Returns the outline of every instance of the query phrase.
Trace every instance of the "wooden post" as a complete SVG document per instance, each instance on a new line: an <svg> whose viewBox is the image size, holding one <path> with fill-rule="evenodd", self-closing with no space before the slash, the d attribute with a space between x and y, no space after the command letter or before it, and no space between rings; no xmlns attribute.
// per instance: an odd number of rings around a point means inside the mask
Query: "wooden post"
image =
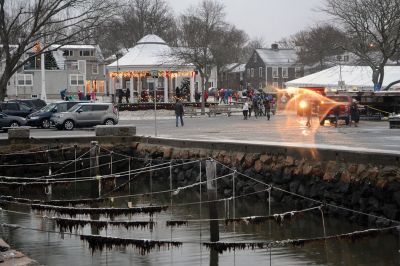
<svg viewBox="0 0 400 266"><path fill-rule="evenodd" d="M217 187L215 179L216 177L216 162L213 160L207 160L206 163L207 188L209 206L210 232L210 241L213 242L218 242L219 240L219 224L217 218L218 220L218 212L216 200L217 200Z"/></svg>
<svg viewBox="0 0 400 266"><path fill-rule="evenodd" d="M52 175L51 157L50 150L51 152L51 148L49 145L47 149L48 168L48 175L50 179ZM50 183L45 189L46 198L49 202L52 198L52 186Z"/></svg>
<svg viewBox="0 0 400 266"><path fill-rule="evenodd" d="M99 174L99 146L97 141L91 141L90 146L91 150L90 151L90 176L94 178L96 178ZM98 185L94 180L92 183L90 188L90 192L91 198L96 198L100 196L101 192L101 180L102 179L98 180ZM94 236L99 234L99 230L97 226L93 225L91 227L91 232ZM90 216L91 220L99 220L100 216L101 215L97 215L91 214ZM94 202L90 204L91 209L92 208L98 208L98 204Z"/></svg>
<svg viewBox="0 0 400 266"><path fill-rule="evenodd" d="M99 149L98 142L96 141L92 141L90 147L91 148L90 153L90 176L94 178L96 178L99 174ZM92 185L91 186L91 196L92 198L96 198L100 195L99 188L101 188L101 180L99 180L99 184L98 187L94 181Z"/></svg>

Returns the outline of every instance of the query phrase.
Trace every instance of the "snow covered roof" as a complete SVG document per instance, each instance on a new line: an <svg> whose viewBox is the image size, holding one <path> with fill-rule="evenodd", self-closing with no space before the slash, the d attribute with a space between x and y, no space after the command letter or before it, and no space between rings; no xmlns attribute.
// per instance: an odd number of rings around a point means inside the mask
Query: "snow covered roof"
<svg viewBox="0 0 400 266"><path fill-rule="evenodd" d="M314 87L337 88L339 87L339 81L342 80L345 88L368 88L370 89L374 87L372 80L372 69L368 66L334 66L334 67L297 79L285 83L287 87ZM390 84L392 82L400 79L400 66L385 66L385 72L384 81L382 85L383 88ZM340 79L340 74L342 75L342 79Z"/></svg>
<svg viewBox="0 0 400 266"><path fill-rule="evenodd" d="M230 71L233 73L236 73L245 72L246 68L246 64L240 64L238 65Z"/></svg>
<svg viewBox="0 0 400 266"><path fill-rule="evenodd" d="M80 44L72 45L74 44L68 45L60 45L56 44L58 45L53 45L49 48L53 49L57 49L59 48L64 50L67 49L88 49L86 50L94 49L98 49L98 45L90 45Z"/></svg>
<svg viewBox="0 0 400 266"><path fill-rule="evenodd" d="M186 67L186 68L190 65L185 64L180 60L173 55L173 49L163 40L159 37L155 35L147 35L137 42L137 43L134 47L129 49L128 53L127 53L117 61L114 62L107 66L108 68L112 69L116 69L117 65L122 71L127 70L155 69L170 69Z"/></svg>
<svg viewBox="0 0 400 266"><path fill-rule="evenodd" d="M260 49L256 49L256 51L259 55L266 65L274 65L272 66L281 65L293 65L297 63L297 59L298 59L295 49L267 49L264 48Z"/></svg>

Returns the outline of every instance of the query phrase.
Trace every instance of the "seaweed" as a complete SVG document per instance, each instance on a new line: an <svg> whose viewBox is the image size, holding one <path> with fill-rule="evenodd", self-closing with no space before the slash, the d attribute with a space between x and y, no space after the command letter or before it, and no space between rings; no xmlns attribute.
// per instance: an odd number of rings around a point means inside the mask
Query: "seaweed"
<svg viewBox="0 0 400 266"><path fill-rule="evenodd" d="M261 249L265 247L267 243L258 242L260 243L237 243L231 242L233 243L213 242L207 242L202 244L209 249L217 251L219 254L223 254L223 253L228 251L229 252L237 250L242 250L249 249L253 250L257 249Z"/></svg>
<svg viewBox="0 0 400 266"><path fill-rule="evenodd" d="M57 226L62 231L70 230L68 231L72 233L73 229L83 228L84 226L89 225L97 227L99 229L106 229L110 226L119 227L123 226L127 229L138 228L144 229L154 225L156 223L152 221L113 221L91 220L69 219L66 218L54 217L50 219L55 221Z"/></svg>
<svg viewBox="0 0 400 266"><path fill-rule="evenodd" d="M32 204L31 206L32 210L43 212L52 212L56 213L60 215L67 215L71 217L75 217L80 214L83 215L105 215L111 217L122 215L130 215L142 213L143 214L148 214L152 216L154 213L158 213L167 210L169 206L147 206L143 207L123 208L79 208L59 206L50 205Z"/></svg>
<svg viewBox="0 0 400 266"><path fill-rule="evenodd" d="M180 221L177 220L173 221L167 221L166 224L167 227L175 227L188 226L188 221Z"/></svg>
<svg viewBox="0 0 400 266"><path fill-rule="evenodd" d="M283 247L303 247L308 244L315 243L323 242L329 240L342 240L349 241L353 243L367 237L375 237L382 233L386 231L392 230L396 227L389 227L391 228L375 229L369 229L362 231L357 231L349 233L342 234L323 237L304 239L290 239L279 241L264 242L244 243L227 243L221 242L203 243L203 245L210 249L214 250L221 254L225 252L230 252L233 250L256 249Z"/></svg>
<svg viewBox="0 0 400 266"><path fill-rule="evenodd" d="M94 235L81 235L80 238L83 241L87 241L92 252L92 255L96 251L102 252L105 248L109 250L115 248L131 246L139 251L140 255L145 255L149 253L155 249L160 250L161 248L165 249L166 248L168 249L172 247L178 247L182 246L182 242L170 241L143 240L133 239L127 239L111 237L106 237Z"/></svg>

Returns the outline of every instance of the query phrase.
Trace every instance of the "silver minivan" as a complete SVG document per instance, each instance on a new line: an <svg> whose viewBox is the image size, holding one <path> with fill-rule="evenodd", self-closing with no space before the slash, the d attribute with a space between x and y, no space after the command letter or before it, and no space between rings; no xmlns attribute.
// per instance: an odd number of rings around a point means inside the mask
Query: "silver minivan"
<svg viewBox="0 0 400 266"><path fill-rule="evenodd" d="M119 117L118 109L111 103L79 103L70 109L66 112L57 113L52 116L51 119L57 129L73 130L76 127L87 127L104 124L105 125L114 125L118 123Z"/></svg>

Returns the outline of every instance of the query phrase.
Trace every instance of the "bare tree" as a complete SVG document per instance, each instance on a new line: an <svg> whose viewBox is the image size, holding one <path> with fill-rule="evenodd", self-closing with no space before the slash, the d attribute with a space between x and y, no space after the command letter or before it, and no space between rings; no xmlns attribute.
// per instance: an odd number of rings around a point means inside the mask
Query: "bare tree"
<svg viewBox="0 0 400 266"><path fill-rule="evenodd" d="M183 46L187 49L177 49L176 56L186 63L194 64L200 74L202 81L201 87L202 95L204 95L205 87L209 80L212 67L215 67L215 58L212 54L212 46L218 44L219 34L226 25L224 21L224 6L219 2L211 0L204 0L196 7L192 7L186 11L186 13L181 16L180 23L181 32L180 43ZM202 114L205 114L205 106L204 97L202 97Z"/></svg>
<svg viewBox="0 0 400 266"><path fill-rule="evenodd" d="M384 67L390 58L394 57L400 45L400 5L398 0L326 0L326 5L324 11L336 18L344 28L346 34L349 38L349 41L345 48L359 57L361 61L370 66L373 71L372 81L377 89L381 88L384 78Z"/></svg>
<svg viewBox="0 0 400 266"><path fill-rule="evenodd" d="M250 58L253 54L256 49L264 48L266 44L265 45L265 41L260 37L261 38L256 38L251 40L247 43L243 49L241 58L241 62L243 63L247 63Z"/></svg>
<svg viewBox="0 0 400 266"><path fill-rule="evenodd" d="M241 62L242 54L248 39L247 34L243 31L239 29L232 25L227 25L222 29L220 29L218 34L219 38L211 45L211 51L215 61L218 70L223 66L227 64Z"/></svg>
<svg viewBox="0 0 400 266"><path fill-rule="evenodd" d="M90 39L95 29L114 14L114 4L107 0L0 0L0 27L1 49L0 53L3 54L5 64L3 73L0 73L0 100L5 99L7 88L7 84L10 79L22 66L28 62L31 58L25 57L26 53L36 47L36 56L49 50L55 44L64 45Z"/></svg>
<svg viewBox="0 0 400 266"><path fill-rule="evenodd" d="M172 45L176 45L178 33L174 14L171 11L171 9L165 0L126 0L121 2L121 7L118 15L107 23L103 29L100 29L97 35L98 42L108 55L112 54L124 48L126 49L130 48L143 37L149 34L156 34ZM104 35L109 36L108 38L104 38Z"/></svg>
<svg viewBox="0 0 400 266"><path fill-rule="evenodd" d="M337 55L343 53L343 49L340 47L344 47L346 43L346 37L344 33L338 29L331 25L326 24L324 25L317 25L313 27L308 30L297 33L292 39L295 44L299 48L297 51L299 62L305 65L312 65L319 64L319 70L325 69L332 56Z"/></svg>

